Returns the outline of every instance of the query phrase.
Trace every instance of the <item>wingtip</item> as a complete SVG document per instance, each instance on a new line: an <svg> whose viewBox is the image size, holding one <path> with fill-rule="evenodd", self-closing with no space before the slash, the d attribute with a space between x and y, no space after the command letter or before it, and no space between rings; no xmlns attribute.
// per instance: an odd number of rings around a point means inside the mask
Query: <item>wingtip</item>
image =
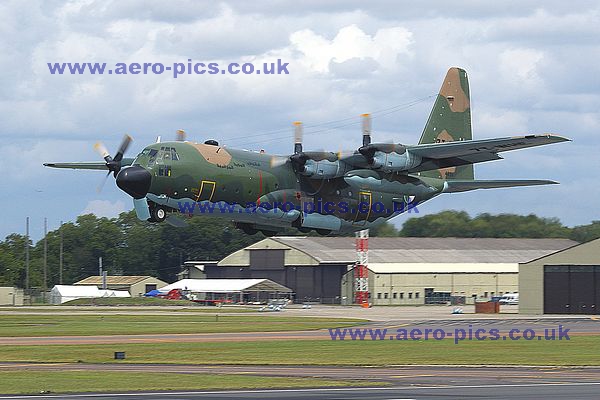
<svg viewBox="0 0 600 400"><path fill-rule="evenodd" d="M554 139L558 142L564 142L571 141L573 140L569 138L561 135L551 133L547 133L546 135L548 138L552 138Z"/></svg>

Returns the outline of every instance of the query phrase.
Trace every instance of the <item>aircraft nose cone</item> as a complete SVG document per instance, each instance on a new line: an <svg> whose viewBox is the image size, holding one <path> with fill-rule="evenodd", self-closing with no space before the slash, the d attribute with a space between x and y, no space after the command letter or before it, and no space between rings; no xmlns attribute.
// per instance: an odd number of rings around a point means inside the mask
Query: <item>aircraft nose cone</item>
<svg viewBox="0 0 600 400"><path fill-rule="evenodd" d="M119 188L137 200L145 197L150 187L152 177L149 171L139 166L130 166L132 167L123 168L118 174L116 178L116 183Z"/></svg>

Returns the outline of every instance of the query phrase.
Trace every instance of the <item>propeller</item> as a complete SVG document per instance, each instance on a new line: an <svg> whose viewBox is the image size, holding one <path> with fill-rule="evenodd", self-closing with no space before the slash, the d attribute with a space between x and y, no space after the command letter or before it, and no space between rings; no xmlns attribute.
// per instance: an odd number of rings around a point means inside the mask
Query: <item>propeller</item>
<svg viewBox="0 0 600 400"><path fill-rule="evenodd" d="M130 144L133 139L129 135L125 135L114 157L112 157L105 146L101 142L97 142L94 146L94 148L101 156L106 162L106 166L108 170L108 172L104 179L101 183L97 188L97 192L100 192L103 188L108 177L112 172L115 178L121 169L121 162L123 158L124 154L127 150Z"/></svg>

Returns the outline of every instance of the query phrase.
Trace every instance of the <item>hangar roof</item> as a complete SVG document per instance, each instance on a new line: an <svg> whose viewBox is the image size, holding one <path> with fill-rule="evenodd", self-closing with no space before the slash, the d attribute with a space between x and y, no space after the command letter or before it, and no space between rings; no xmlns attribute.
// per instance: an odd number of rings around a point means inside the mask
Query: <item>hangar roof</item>
<svg viewBox="0 0 600 400"><path fill-rule="evenodd" d="M187 290L196 293L229 293L247 291L263 291L288 293L293 291L282 285L267 279L184 279L161 288L159 292L167 292L174 289Z"/></svg>
<svg viewBox="0 0 600 400"><path fill-rule="evenodd" d="M499 263L514 263L525 262L540 257L574 246L578 243L567 239L480 238L431 238L409 237L375 237L369 239L369 263ZM355 259L355 239L350 237L274 237L269 239L299 250L323 263L353 263Z"/></svg>
<svg viewBox="0 0 600 400"><path fill-rule="evenodd" d="M563 265L567 264L572 265L600 265L600 238L584 243L540 257L523 264L535 264L539 265L546 264L552 264Z"/></svg>
<svg viewBox="0 0 600 400"><path fill-rule="evenodd" d="M153 279L157 279L150 276L112 276L108 275L107 278L107 285L133 285L137 283L150 278ZM73 285L102 285L103 281L101 276L91 276L75 283Z"/></svg>
<svg viewBox="0 0 600 400"><path fill-rule="evenodd" d="M55 285L52 289L52 293L63 295L61 296L76 297L80 296L83 297L89 297L87 296L96 297L100 297L100 291L97 286L87 286L79 285L81 286L67 285Z"/></svg>
<svg viewBox="0 0 600 400"><path fill-rule="evenodd" d="M432 274L455 273L518 273L518 263L369 263L368 269L376 274L397 273L409 273Z"/></svg>

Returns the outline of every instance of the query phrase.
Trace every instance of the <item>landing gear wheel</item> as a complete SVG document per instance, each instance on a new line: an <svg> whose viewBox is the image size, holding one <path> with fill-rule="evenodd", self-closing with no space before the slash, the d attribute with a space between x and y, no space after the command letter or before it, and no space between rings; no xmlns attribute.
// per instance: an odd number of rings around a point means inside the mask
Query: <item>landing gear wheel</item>
<svg viewBox="0 0 600 400"><path fill-rule="evenodd" d="M166 210L161 206L155 206L151 211L151 219L155 222L162 222L166 219L167 215Z"/></svg>
<svg viewBox="0 0 600 400"><path fill-rule="evenodd" d="M330 234L331 232L331 230L321 229L316 229L316 231L319 235L324 236L326 236Z"/></svg>

